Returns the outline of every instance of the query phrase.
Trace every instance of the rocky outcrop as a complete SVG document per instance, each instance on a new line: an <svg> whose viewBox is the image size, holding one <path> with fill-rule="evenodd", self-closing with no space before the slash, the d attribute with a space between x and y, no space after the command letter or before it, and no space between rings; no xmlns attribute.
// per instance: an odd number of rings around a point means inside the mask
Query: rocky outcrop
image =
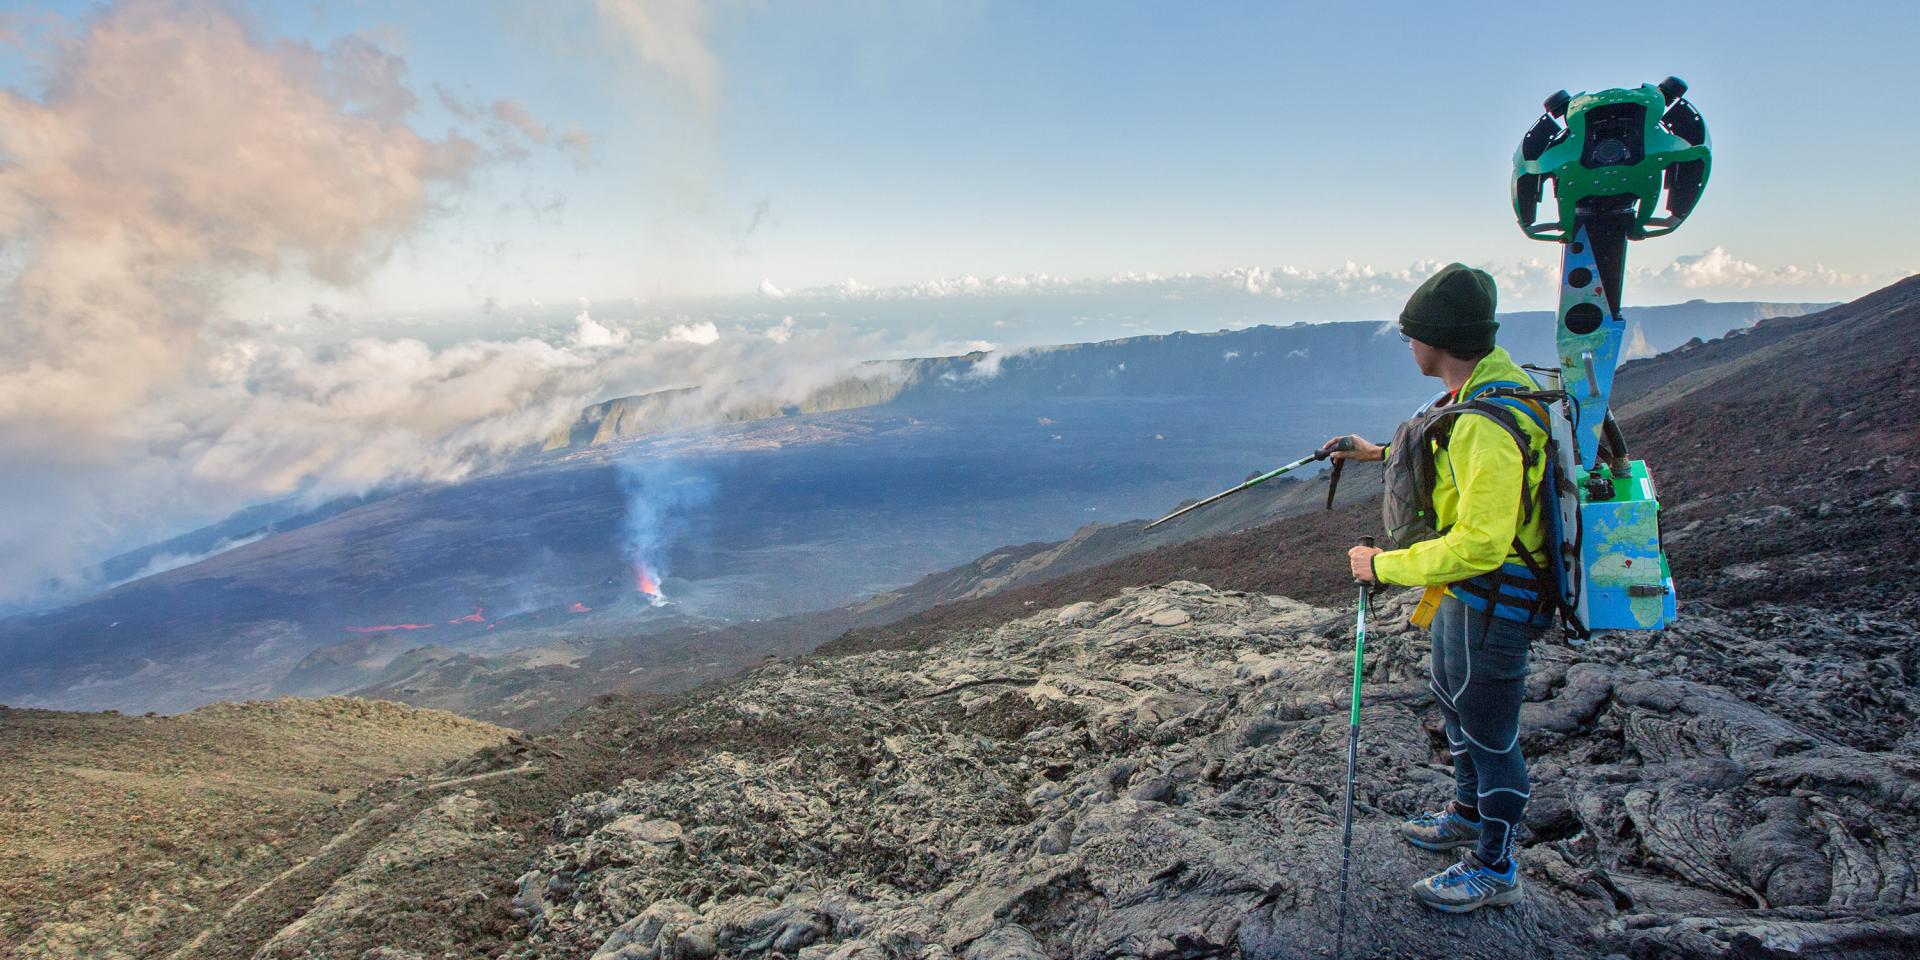
<svg viewBox="0 0 1920 960"><path fill-rule="evenodd" d="M714 753L662 775L575 797L554 820L558 838L520 879L514 905L530 930L516 957L831 957L1326 956L1336 920L1350 614L1177 581L949 637L921 648L772 664L687 705L672 719L685 730L788 729L793 739L780 749ZM1920 820L1920 761L1911 727L1915 648L1912 624L1816 624L1778 610L1763 629L1701 609L1664 636L1619 635L1578 649L1544 641L1536 648L1523 741L1534 763L1535 795L1522 844L1529 895L1521 906L1462 917L1434 916L1411 902L1405 887L1447 861L1399 842L1392 825L1448 795L1447 752L1425 689L1422 634L1404 626L1405 596L1380 610L1370 640L1349 941L1354 956L1907 956L1920 947L1920 883L1913 837Z"/></svg>

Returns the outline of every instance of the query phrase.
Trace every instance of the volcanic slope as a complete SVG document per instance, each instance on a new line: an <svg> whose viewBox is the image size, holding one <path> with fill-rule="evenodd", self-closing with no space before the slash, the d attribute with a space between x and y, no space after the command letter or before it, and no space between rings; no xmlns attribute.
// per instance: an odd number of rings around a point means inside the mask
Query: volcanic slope
<svg viewBox="0 0 1920 960"><path fill-rule="evenodd" d="M932 574L907 587L835 609L724 626L672 629L641 637L580 638L558 651L548 647L491 657L428 649L412 650L391 660L373 681L350 691L356 696L393 700L443 709L525 729L546 729L594 696L611 693L672 693L761 663L766 657L800 655L852 629L886 624L943 603L988 596L1017 585L1042 582L1120 558L1213 534L1235 531L1322 508L1328 483L1324 475L1307 481L1277 480L1148 532L1143 521L1087 525L1066 540L1004 547L963 565ZM1370 497L1377 491L1377 470L1359 464L1340 485L1339 503ZM310 654L302 668L340 653L357 653L357 645L341 644Z"/></svg>
<svg viewBox="0 0 1920 960"><path fill-rule="evenodd" d="M0 709L0 956L113 958L154 954L195 929L205 910L230 902L258 883L304 861L383 800L432 786L419 776L508 740L508 730L439 712L379 702L329 698L214 705L169 718Z"/></svg>
<svg viewBox="0 0 1920 960"><path fill-rule="evenodd" d="M167 556L233 548L53 609L0 618L0 646L14 667L0 674L0 701L63 709L175 710L278 693L327 694L378 684L458 708L445 680L489 670L473 661L520 648L544 648L519 662L521 676L494 685L512 723L551 720L553 671L530 665L582 654L580 639L622 638L637 657L619 673L656 692L734 669L735 661L680 657L669 634L718 622L739 623L846 604L1013 542L1061 539L1089 520L1141 516L1312 448L1333 428L1385 430L1430 390L1404 360L1404 348L1378 323L1335 323L1177 334L917 362L918 386L885 404L830 412L740 411L743 421L631 440L658 427L706 421L622 415L582 427L594 438L610 423L631 442L574 445L457 483L416 487L322 508L325 516L281 516L285 503L116 560L101 575L116 578L170 563ZM664 471L650 491L708 491L708 506L673 513L687 528L658 556L674 606L663 611L635 598L623 529L635 465ZM1650 349L1806 308L1802 305L1690 303L1636 311L1633 328ZM1552 323L1545 315L1505 315L1502 329L1520 357L1543 357ZM423 645L441 648L400 662L428 675L386 675L398 656ZM820 408L855 404L851 393ZM1352 371L1379 371L1363 384Z"/></svg>
<svg viewBox="0 0 1920 960"><path fill-rule="evenodd" d="M1813 315L1768 319L1717 340L1690 343L1656 357L1623 365L1615 381L1615 406L1635 455L1649 460L1658 483L1666 545L1681 585L1682 604L1731 605L1759 624L1775 604L1812 606L1836 612L1913 616L1920 607L1920 544L1912 505L1920 480L1920 278L1914 276L1855 301ZM1199 539L993 594L939 606L884 626L854 630L826 646L828 652L914 644L939 631L1001 622L1035 608L1106 597L1129 585L1182 579L1333 604L1344 599L1349 589L1339 554L1361 534L1377 527L1378 497L1324 513L1308 513L1230 534Z"/></svg>
<svg viewBox="0 0 1920 960"><path fill-rule="evenodd" d="M417 955L548 957L1325 956L1333 922L1351 587L1338 572L1343 546L1375 524L1365 504L1163 550L935 610L659 704L608 698L577 714L552 738L551 775L597 786L556 807L492 782L409 823L313 903L281 902L281 912L320 918L298 927L234 924L225 947L195 956L348 957L403 942ZM1422 636L1403 625L1409 594L1386 600L1370 639L1352 929L1357 956L1910 957L1920 950L1920 895L1914 842L1920 798L1920 651L1910 574L1920 282L1908 281L1813 319L1771 326L1622 370L1630 432L1664 479L1684 619L1666 634L1611 634L1583 647L1538 644L1522 722L1537 789L1522 840L1529 896L1524 906L1460 918L1425 915L1407 900L1405 884L1443 865L1392 837L1394 822L1445 794L1447 752L1425 689ZM459 853L505 829L526 857L517 880L498 871L513 858ZM1827 424L1783 422L1802 403L1827 404ZM410 879L375 900L363 893L398 868ZM1217 589L1179 578L1187 570L1256 592ZM457 911L430 909L477 889L485 899ZM1828 470L1800 470L1824 445L1837 462Z"/></svg>

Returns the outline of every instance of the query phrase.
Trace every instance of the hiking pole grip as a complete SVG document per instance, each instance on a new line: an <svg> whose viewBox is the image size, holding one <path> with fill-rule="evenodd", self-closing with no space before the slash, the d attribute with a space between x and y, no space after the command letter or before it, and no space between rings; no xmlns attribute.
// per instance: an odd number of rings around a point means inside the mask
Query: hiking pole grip
<svg viewBox="0 0 1920 960"><path fill-rule="evenodd" d="M1356 448L1354 435L1345 435L1330 441L1315 452L1313 459L1317 461L1326 459L1336 452L1350 452ZM1335 461L1337 466L1339 461Z"/></svg>

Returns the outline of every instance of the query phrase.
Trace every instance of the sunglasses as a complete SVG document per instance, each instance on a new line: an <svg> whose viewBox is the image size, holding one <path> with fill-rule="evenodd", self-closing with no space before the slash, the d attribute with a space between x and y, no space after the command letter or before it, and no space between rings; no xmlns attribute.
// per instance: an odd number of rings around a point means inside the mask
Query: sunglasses
<svg viewBox="0 0 1920 960"><path fill-rule="evenodd" d="M1411 344L1412 339L1408 334L1403 331L1398 332L1399 339L1401 339L1403 343Z"/></svg>

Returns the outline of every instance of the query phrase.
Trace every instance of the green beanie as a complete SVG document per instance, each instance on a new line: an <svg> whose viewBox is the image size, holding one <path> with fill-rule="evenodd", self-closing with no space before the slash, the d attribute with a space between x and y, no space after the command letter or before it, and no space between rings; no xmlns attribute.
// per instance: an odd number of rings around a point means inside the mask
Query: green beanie
<svg viewBox="0 0 1920 960"><path fill-rule="evenodd" d="M1482 353L1493 348L1498 324L1495 315L1497 293L1494 281L1487 272L1452 262L1441 269L1421 285L1410 297L1400 316L1400 329L1408 336L1436 347Z"/></svg>

